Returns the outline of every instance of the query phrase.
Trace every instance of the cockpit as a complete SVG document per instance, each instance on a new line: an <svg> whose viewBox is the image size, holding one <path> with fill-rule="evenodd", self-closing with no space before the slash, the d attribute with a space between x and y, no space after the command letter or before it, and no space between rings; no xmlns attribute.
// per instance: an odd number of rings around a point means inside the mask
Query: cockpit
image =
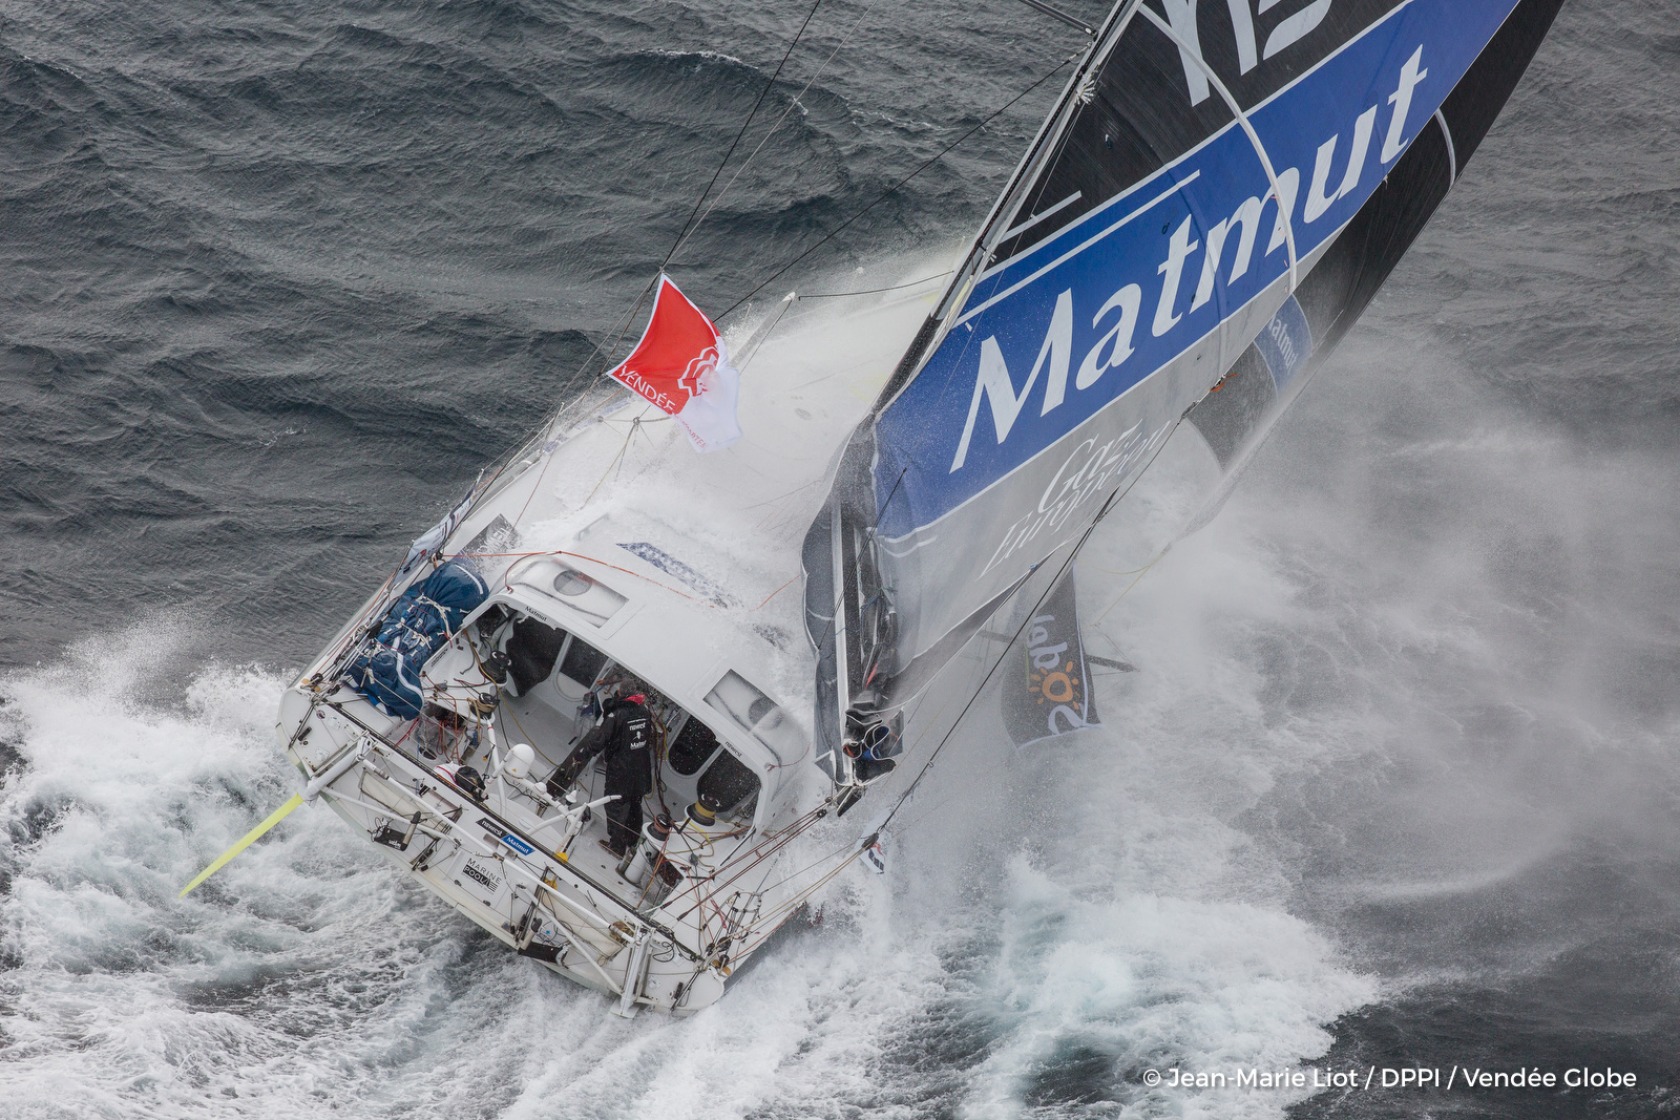
<svg viewBox="0 0 1680 1120"><path fill-rule="evenodd" d="M486 840L526 854L540 849L633 909L652 906L681 880L699 881L793 814L795 763L809 757L809 736L763 691L722 657L713 618L631 597L549 555L510 568L494 592L470 565L451 560L401 594L378 624L376 640L354 656L344 680L392 721L379 732L391 746L490 814L476 818L441 801L437 810L487 829ZM390 824L374 837L406 848L412 828ZM619 742L608 726L629 718L635 727L633 744Z"/></svg>
<svg viewBox="0 0 1680 1120"><path fill-rule="evenodd" d="M649 810L677 819L696 815L744 830L752 825L762 785L757 772L713 727L630 666L607 654L584 636L513 602L494 603L427 665L421 676L429 720L452 712L465 721L500 662L505 666L495 718L500 741L530 744L537 757L533 775L541 780L564 764L584 734L596 724L602 701L619 691L623 681L636 680L654 723L654 788ZM726 696L745 706L742 718L762 722L776 706L733 671L707 697L710 718L722 723L734 717ZM600 778L586 771L581 779L590 795L597 791Z"/></svg>
<svg viewBox="0 0 1680 1120"><path fill-rule="evenodd" d="M634 671L602 653L582 637L529 616L511 621L502 640L510 662L510 683L519 689L503 705L510 722L551 726L548 744L572 743L592 724L600 693L613 687L615 676L634 676ZM750 824L760 789L758 776L726 746L709 724L644 681L644 689L655 726L655 796L668 816L680 814L697 803L712 815L741 824ZM554 752L538 750L558 765Z"/></svg>

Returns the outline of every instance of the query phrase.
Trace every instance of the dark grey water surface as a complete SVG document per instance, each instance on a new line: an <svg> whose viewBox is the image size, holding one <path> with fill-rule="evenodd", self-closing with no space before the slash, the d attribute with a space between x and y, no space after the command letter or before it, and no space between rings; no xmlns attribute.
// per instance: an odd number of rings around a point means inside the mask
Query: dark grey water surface
<svg viewBox="0 0 1680 1120"><path fill-rule="evenodd" d="M1183 842L1181 865L1240 848L1268 881L1245 983L1303 944L1318 963L1276 973L1283 995L1136 965L1127 988L1050 1001L995 980L1004 971L1074 991L1126 954L1127 904L1088 912L1051 851L1107 841L1054 818L994 854L1015 867L1000 926L935 930L929 957L886 938L894 1000L812 965L753 979L709 1046L601 1029L592 996L541 994L463 927L434 945L436 914L320 824L258 869L284 898L210 918L171 907L172 877L255 817L283 786L262 739L278 676L303 663L479 467L585 384L578 372L655 270L808 6L795 4L457 2L196 4L0 5L0 686L9 845L0 864L0 1085L27 1115L591 1115L944 1115L1651 1116L1680 1110L1680 759L1680 32L1665 0L1572 2L1458 187L1354 334L1272 441L1224 515L1128 601L1140 713L1178 687L1166 640L1194 616L1211 662L1231 667L1252 720L1218 753L1190 725L1154 724L1127 743L1125 689L1103 700L1118 742L1068 761L1049 803L1072 804L1096 767L1144 813L1150 757L1207 758L1263 769L1238 805ZM671 267L702 306L724 307L1080 46L1075 32L1012 2L868 4L826 3L765 109L789 119ZM1465 1065L1633 1071L1637 1088L1597 1093L1391 1091L1218 1098L1144 1091L1146 1065L1234 1062L1266 1030L1306 1032L1294 1054L1325 1069ZM1052 81L790 275L786 286L836 287L858 263L960 237L979 220L1056 88ZM1253 573L1253 596L1203 595L1201 573ZM432 1073L472 1055L480 1065L466 1089ZM639 1061L696 1071L646 1088ZM105 749L158 778L107 776ZM1051 965L1099 946L1072 979ZM1124 837L1126 852L1148 852L1160 830ZM1210 914L1243 943L1241 915ZM792 95L845 42L797 106ZM459 1030L425 1026L453 1005ZM1242 734L1281 753L1245 756ZM570 1067L547 1047L594 1056Z"/></svg>

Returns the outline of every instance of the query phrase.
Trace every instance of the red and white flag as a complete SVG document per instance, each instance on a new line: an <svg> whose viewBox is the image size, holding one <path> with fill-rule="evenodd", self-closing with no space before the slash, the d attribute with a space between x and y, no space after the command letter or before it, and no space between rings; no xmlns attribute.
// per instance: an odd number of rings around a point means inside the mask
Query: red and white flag
<svg viewBox="0 0 1680 1120"><path fill-rule="evenodd" d="M740 374L729 364L727 348L711 321L663 274L646 331L630 356L607 374L675 418L698 451L705 452L727 448L742 436L736 417Z"/></svg>

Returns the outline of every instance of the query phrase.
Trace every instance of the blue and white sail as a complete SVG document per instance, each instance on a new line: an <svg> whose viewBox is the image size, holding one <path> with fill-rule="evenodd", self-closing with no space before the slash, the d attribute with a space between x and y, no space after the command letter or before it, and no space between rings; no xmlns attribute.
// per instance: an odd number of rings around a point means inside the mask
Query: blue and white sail
<svg viewBox="0 0 1680 1120"><path fill-rule="evenodd" d="M858 723L897 706L1043 564L1063 562L1095 521L1142 472L1187 414L1224 461L1235 458L1306 367L1347 329L1433 210L1524 70L1562 0L1126 0L1114 8L941 301L870 416L855 434L806 548L808 625L819 652L819 689ZM850 734L842 716L823 727L833 742Z"/></svg>

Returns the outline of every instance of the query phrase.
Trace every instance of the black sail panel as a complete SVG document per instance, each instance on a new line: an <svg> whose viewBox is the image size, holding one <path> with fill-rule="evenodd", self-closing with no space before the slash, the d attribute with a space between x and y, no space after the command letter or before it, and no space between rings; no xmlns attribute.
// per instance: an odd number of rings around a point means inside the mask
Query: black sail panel
<svg viewBox="0 0 1680 1120"><path fill-rule="evenodd" d="M1000 239L992 248L993 257L1005 259L1038 242L1149 176L1232 124L1235 111L1209 80L1211 70L1239 106L1255 106L1281 90L1311 66L1401 4L1401 0L1350 0L1315 11L1316 5L1297 2L1274 5L1261 15L1247 12L1252 3L1203 2L1152 4L1152 10L1193 49L1186 51L1164 33L1134 30L1120 37L1070 118L1058 142L1058 157L1040 170L1004 229L1023 231ZM1290 23L1303 15L1320 17L1315 21ZM1177 96L1162 96L1176 87Z"/></svg>

